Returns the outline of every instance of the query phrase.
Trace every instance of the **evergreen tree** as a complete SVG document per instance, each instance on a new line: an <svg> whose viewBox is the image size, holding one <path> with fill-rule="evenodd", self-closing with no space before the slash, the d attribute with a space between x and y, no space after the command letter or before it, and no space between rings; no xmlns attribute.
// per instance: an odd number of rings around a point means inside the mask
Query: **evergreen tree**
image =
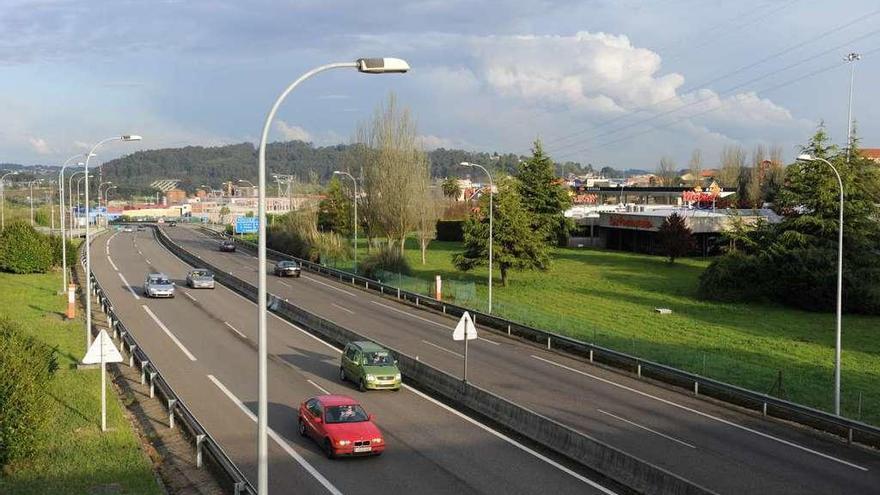
<svg viewBox="0 0 880 495"><path fill-rule="evenodd" d="M665 219L658 232L658 237L662 247L663 252L668 258L670 263L674 263L676 258L684 256L690 251L693 245L693 238L691 229L687 226L683 217L677 213L673 213Z"/></svg>
<svg viewBox="0 0 880 495"><path fill-rule="evenodd" d="M516 185L509 180L499 182L499 189L494 199L493 248L493 263L500 270L502 287L507 285L509 270L546 270L549 266L550 260L542 234L532 227L532 216L524 206ZM483 197L479 209L464 223L464 252L454 255L453 262L459 270L467 271L488 263L489 222L488 217L488 197Z"/></svg>
<svg viewBox="0 0 880 495"><path fill-rule="evenodd" d="M541 233L545 240L552 243L566 235L569 229L569 223L564 216L564 211L571 206L571 199L567 189L555 175L555 165L551 158L544 152L541 140L536 140L534 144L533 153L531 157L520 164L517 176L518 182L518 191L525 209L532 214L531 224L533 228Z"/></svg>
<svg viewBox="0 0 880 495"><path fill-rule="evenodd" d="M324 231L332 231L344 236L349 236L353 234L352 217L352 205L351 192L344 187L338 176L333 176L329 182L324 192L325 198L319 202L317 219L319 230Z"/></svg>

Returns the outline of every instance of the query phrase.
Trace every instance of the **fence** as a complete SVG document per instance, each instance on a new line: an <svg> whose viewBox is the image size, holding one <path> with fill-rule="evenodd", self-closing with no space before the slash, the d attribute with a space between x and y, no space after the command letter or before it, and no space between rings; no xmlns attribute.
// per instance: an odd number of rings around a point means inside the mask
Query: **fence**
<svg viewBox="0 0 880 495"><path fill-rule="evenodd" d="M759 412L763 415L786 420L839 436L849 441L880 449L880 428L856 420L834 415L818 409L789 401L771 394L772 386L767 392L751 390L700 375L700 362L679 363L682 369L612 349L595 342L586 342L458 305L434 299L430 296L301 259L273 250L267 250L268 258L274 260L288 259L297 261L306 270L370 291L395 298L401 302L423 309L431 310L458 317L466 311L470 312L476 323L485 328L554 350L576 356L594 363L627 371L639 378L650 379L684 389L695 395L701 395ZM859 413L864 406L859 397L846 396L847 411ZM239 244L244 248L255 251L256 245L245 241ZM785 376L781 384L785 388ZM739 366L750 366L740 362ZM217 232L206 231L218 236Z"/></svg>
<svg viewBox="0 0 880 495"><path fill-rule="evenodd" d="M112 303L93 274L89 274L94 294L85 294L86 298L94 295L97 299L97 308L106 314L111 334L129 358L128 366L140 368L141 374L141 384L149 385L151 398L160 397L167 409L170 429L179 425L186 436L193 442L196 453L195 458L196 465L201 469L206 459L211 463L214 472L229 482L235 495L247 494L256 495L256 490L229 457L218 443L197 420L194 415L166 380L158 368L138 344L123 322L116 314ZM85 265L83 256L81 263L84 269Z"/></svg>

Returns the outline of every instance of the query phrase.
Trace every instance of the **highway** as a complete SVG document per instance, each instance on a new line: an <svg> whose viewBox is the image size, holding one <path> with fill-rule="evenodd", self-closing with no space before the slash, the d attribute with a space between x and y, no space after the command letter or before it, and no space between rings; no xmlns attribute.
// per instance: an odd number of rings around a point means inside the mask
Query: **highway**
<svg viewBox="0 0 880 495"><path fill-rule="evenodd" d="M339 351L280 318L269 317L269 367L270 488L273 493L500 493L523 494L531 493L590 494L613 493L574 468L560 464L546 455L409 388L396 392L361 392L338 380ZM256 481L256 305L218 284L215 290L190 290L183 282L189 268L155 240L152 228L144 232L115 232L97 237L92 246L93 271L113 303L116 313L193 413L255 485ZM350 395L361 401L367 411L374 414L388 444L382 457L328 460L315 443L297 435L296 409L301 401L309 397L328 392ZM147 272L164 272L178 283L177 296L172 299L147 299L140 288Z"/></svg>
<svg viewBox="0 0 880 495"><path fill-rule="evenodd" d="M875 452L847 445L835 438L671 390L483 330L481 339L470 344L468 378L475 384L674 473L683 478L720 493L818 493L876 494L880 485L880 456ZM462 370L462 346L450 338L456 320L433 312L419 310L306 271L300 279L269 278L269 292L318 315L420 359L458 377ZM256 259L246 252L219 253L216 240L186 226L161 227L175 242L218 267L255 285L257 276ZM235 320L234 326L249 335L254 332L255 318L252 307ZM270 338L274 350L294 333L275 320ZM218 319L229 313L228 308L206 308L202 318ZM162 266L176 266L169 252L151 254ZM299 358L294 364L321 371L320 367ZM510 484L527 493L532 489L511 479ZM326 369L320 376L333 377L327 359L322 358ZM177 265L171 276L181 279L183 267ZM433 447L444 450L455 447L441 442ZM324 384L340 387L334 380L324 380ZM138 283L145 267L141 261L141 274L134 277ZM376 403L377 408L390 406L383 401ZM534 473L531 479L541 478L543 474ZM538 492L550 492L546 486Z"/></svg>

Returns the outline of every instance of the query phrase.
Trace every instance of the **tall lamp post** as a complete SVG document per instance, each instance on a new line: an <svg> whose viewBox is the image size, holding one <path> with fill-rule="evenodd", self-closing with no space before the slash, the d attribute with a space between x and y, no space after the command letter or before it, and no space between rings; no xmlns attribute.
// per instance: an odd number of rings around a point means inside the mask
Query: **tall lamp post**
<svg viewBox="0 0 880 495"><path fill-rule="evenodd" d="M77 193L76 197L77 205L77 209L80 214L80 218L82 218L84 211L82 208L82 202L83 196L81 192L81 185L86 178L85 174L77 179ZM78 173L85 173L82 171L78 171ZM88 187L88 184L85 186ZM88 222L88 219L85 220Z"/></svg>
<svg viewBox="0 0 880 495"><path fill-rule="evenodd" d="M33 184L36 182L41 182L43 179L34 179L29 182L29 195L30 211L30 215L31 225L34 226L35 224L35 220L33 200Z"/></svg>
<svg viewBox="0 0 880 495"><path fill-rule="evenodd" d="M86 182L84 204L85 202L85 239L86 265L85 269L86 289L86 321L85 325L87 348L91 345L92 341L91 328L91 291L92 293L91 280L90 232L89 223L90 216L89 207L89 185L88 181L89 173L89 164L90 158L94 156L97 149L106 143L117 140L122 141L139 141L143 138L137 135L124 135L118 136L110 137L96 143L86 156L86 160L84 164L84 178Z"/></svg>
<svg viewBox="0 0 880 495"><path fill-rule="evenodd" d="M69 175L68 180L68 203L70 224L74 226L76 222L75 207L73 192L73 178L77 175L83 173L82 170L78 170ZM68 227L69 238L73 238L73 231ZM80 167L84 166L83 162L78 162L76 165ZM79 200L79 193L77 193L76 199Z"/></svg>
<svg viewBox="0 0 880 495"><path fill-rule="evenodd" d="M487 176L489 180L489 241L488 258L489 256L488 267L489 274L488 283L488 314L492 314L492 284L493 252L493 193L494 187L491 175L487 169L483 166L478 164L466 162L461 162L460 166L480 168Z"/></svg>
<svg viewBox="0 0 880 495"><path fill-rule="evenodd" d="M97 190L98 194L97 203L99 208L101 207L102 199L102 186L112 186L113 182L111 181L103 181L105 182L100 182ZM104 217L105 223L106 226L106 202L104 205L105 209L103 217ZM96 225L98 224L96 216Z"/></svg>
<svg viewBox="0 0 880 495"><path fill-rule="evenodd" d="M353 210L354 245L354 272L357 273L357 260L358 238L358 224L357 205L358 195L357 180L350 173L341 171L334 171L333 175L343 175L349 177L352 181L354 185Z"/></svg>
<svg viewBox="0 0 880 495"><path fill-rule="evenodd" d="M828 160L808 154L800 154L797 159L806 162L820 161L829 166L836 176L839 186L839 217L838 240L838 267L837 282L836 315L835 358L834 383L834 414L840 416L840 410L841 378L841 348L842 292L843 250L844 208L844 190L841 177L838 171Z"/></svg>
<svg viewBox="0 0 880 495"><path fill-rule="evenodd" d="M0 176L0 230L5 229L5 178L11 175L15 175L19 172L15 171L6 173Z"/></svg>
<svg viewBox="0 0 880 495"><path fill-rule="evenodd" d="M847 134L847 164L850 160L852 125L852 102L853 96L854 76L855 62L861 59L861 55L854 52L844 56L844 61L850 63L851 71L851 77L849 90L849 94Z"/></svg>
<svg viewBox="0 0 880 495"><path fill-rule="evenodd" d="M265 151L271 124L278 109L286 97L300 84L307 79L319 73L336 68L354 68L363 73L381 74L386 73L403 73L409 71L409 65L401 59L389 58L368 58L352 62L334 63L317 67L305 73L287 87L275 101L266 118L262 131L258 156L258 236L258 335L258 355L259 387L258 396L258 494L267 495L268 488L267 387L267 351L266 312L267 308L266 273L266 221L265 200L266 176Z"/></svg>
<svg viewBox="0 0 880 495"><path fill-rule="evenodd" d="M61 230L63 279L61 293L62 294L66 293L68 284L67 275L66 237L65 232L65 217L66 211L64 197L64 171L71 161L85 154L79 153L68 158L63 164L59 173L58 183L59 197L60 226Z"/></svg>

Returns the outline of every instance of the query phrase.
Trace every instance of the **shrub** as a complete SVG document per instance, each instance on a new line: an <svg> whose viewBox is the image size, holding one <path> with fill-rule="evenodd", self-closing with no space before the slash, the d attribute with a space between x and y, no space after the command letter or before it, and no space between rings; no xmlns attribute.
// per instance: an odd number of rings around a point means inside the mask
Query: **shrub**
<svg viewBox="0 0 880 495"><path fill-rule="evenodd" d="M366 277L376 279L378 272L383 271L407 275L411 275L411 268L407 260L397 248L388 245L384 245L374 254L370 255L367 259L360 263L359 268L362 274Z"/></svg>
<svg viewBox="0 0 880 495"><path fill-rule="evenodd" d="M42 235L27 223L20 221L16 221L6 227L0 234L0 270L15 273L43 273L49 270L53 265L53 251L48 236Z"/></svg>
<svg viewBox="0 0 880 495"><path fill-rule="evenodd" d="M0 319L0 413L0 466L30 454L36 444L35 437L49 418L47 386L58 366L55 348L49 347L23 332L17 324L7 319Z"/></svg>
<svg viewBox="0 0 880 495"><path fill-rule="evenodd" d="M743 254L736 251L716 258L705 270L700 276L698 297L705 299L730 302L741 301L756 301L764 298L774 289L762 279L766 273L761 261L757 256Z"/></svg>
<svg viewBox="0 0 880 495"><path fill-rule="evenodd" d="M53 236L48 237L52 252L52 263L56 266L61 266L63 253L61 236ZM67 263L68 267L75 266L77 259L77 248L78 244L73 243L68 240L67 245Z"/></svg>
<svg viewBox="0 0 880 495"><path fill-rule="evenodd" d="M464 238L463 233L463 228L464 220L438 220L436 226L436 240L441 241L445 241L462 242Z"/></svg>

